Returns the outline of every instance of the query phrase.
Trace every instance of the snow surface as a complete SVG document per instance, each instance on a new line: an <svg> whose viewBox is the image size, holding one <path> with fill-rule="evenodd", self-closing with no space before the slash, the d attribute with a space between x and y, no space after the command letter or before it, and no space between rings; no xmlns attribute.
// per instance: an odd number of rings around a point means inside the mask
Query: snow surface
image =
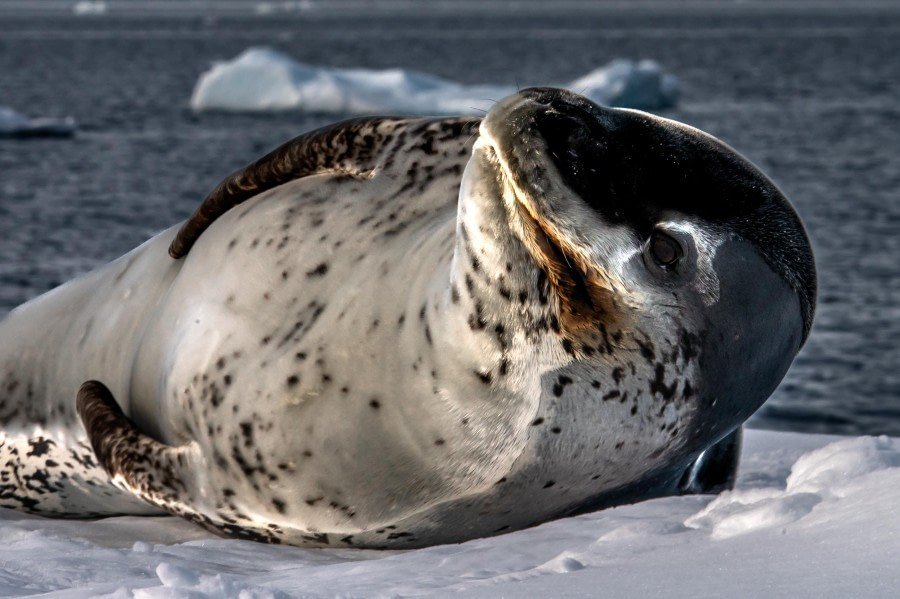
<svg viewBox="0 0 900 599"><path fill-rule="evenodd" d="M92 522L49 520L0 509L0 596L147 598L238 597L242 598L423 596L498 597L832 597L895 597L900 589L900 440L883 437L840 438L752 430L746 433L742 470L736 490L719 495L664 498L557 521L498 537L410 551L313 550L220 539L174 517L114 518Z"/></svg>
<svg viewBox="0 0 900 599"><path fill-rule="evenodd" d="M512 86L482 85L468 86L429 75L401 69L376 70L321 68L297 62L287 55L268 48L254 47L246 50L233 60L219 63L200 75L191 97L191 107L196 111L272 111L301 110L313 113L350 115L355 114L483 114L494 102L515 92ZM663 72L657 63L647 60L636 62L620 59L561 86L582 94L601 104L653 110L671 107L676 104L680 91L678 79Z"/></svg>
<svg viewBox="0 0 900 599"><path fill-rule="evenodd" d="M5 137L68 137L75 133L75 120L69 117L63 119L43 118L30 118L8 107L0 106L0 138Z"/></svg>

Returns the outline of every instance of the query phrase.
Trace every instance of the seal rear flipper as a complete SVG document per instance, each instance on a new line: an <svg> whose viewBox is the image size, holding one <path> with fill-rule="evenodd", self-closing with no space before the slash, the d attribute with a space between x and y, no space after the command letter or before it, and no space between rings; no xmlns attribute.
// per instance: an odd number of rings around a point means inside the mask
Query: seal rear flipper
<svg viewBox="0 0 900 599"><path fill-rule="evenodd" d="M195 523L213 532L236 538L278 544L290 538L297 544L328 545L328 535L313 535L302 530L283 529L277 524L235 512L234 506L211 507L214 498L204 495L201 476L205 469L198 445L193 443L175 447L159 442L143 432L125 415L107 387L98 381L87 381L80 388L77 398L77 409L86 430L97 459L117 487L129 492L151 504Z"/></svg>
<svg viewBox="0 0 900 599"><path fill-rule="evenodd" d="M738 466L742 443L742 427L738 427L731 433L701 453L697 458L685 471L679 485L679 493L684 494L716 494L733 488L737 477Z"/></svg>
<svg viewBox="0 0 900 599"><path fill-rule="evenodd" d="M189 481L194 481L199 457L198 447L193 443L177 447L168 446L143 433L123 412L107 387L98 381L88 381L83 384L78 393L76 406L99 464L107 473L115 486L169 512L195 520L204 520L203 516L191 505L198 490Z"/></svg>
<svg viewBox="0 0 900 599"><path fill-rule="evenodd" d="M0 432L0 506L46 516L65 518L92 518L122 515L159 515L160 510L115 487L95 460L91 447L85 441L75 442L62 436L55 436L50 432L29 435Z"/></svg>

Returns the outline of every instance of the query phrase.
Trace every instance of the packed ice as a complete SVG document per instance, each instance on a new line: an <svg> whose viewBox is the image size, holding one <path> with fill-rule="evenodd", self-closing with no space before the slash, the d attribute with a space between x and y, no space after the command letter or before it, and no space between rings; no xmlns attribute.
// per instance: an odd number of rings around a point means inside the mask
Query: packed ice
<svg viewBox="0 0 900 599"><path fill-rule="evenodd" d="M483 113L497 100L516 92L515 87L498 85L465 85L430 75L397 68L382 70L325 68L300 63L287 55L269 48L255 47L246 50L232 60L218 63L200 75L191 98L191 107L196 111L233 111L248 112L297 110L313 113L342 115L385 114L423 114L434 115ZM571 82L547 82L582 94L601 104L651 110L673 107L677 103L680 92L679 82L674 76L664 72L658 64L650 60L634 61L618 59Z"/></svg>
<svg viewBox="0 0 900 599"><path fill-rule="evenodd" d="M74 134L76 127L74 119L68 117L60 119L47 117L31 118L9 107L0 106L0 138L7 137L17 138L38 137L68 137Z"/></svg>
<svg viewBox="0 0 900 599"><path fill-rule="evenodd" d="M46 596L61 599L96 597L242 597L246 598L423 596L508 597L749 597L772 596L811 597L888 597L900 587L900 519L896 502L900 484L900 440L884 437L843 438L750 430L747 435L737 487L716 497L692 496L664 498L565 519L506 535L411 551L315 550L217 538L175 517L125 517L86 522L44 519L0 509L0 597Z"/></svg>

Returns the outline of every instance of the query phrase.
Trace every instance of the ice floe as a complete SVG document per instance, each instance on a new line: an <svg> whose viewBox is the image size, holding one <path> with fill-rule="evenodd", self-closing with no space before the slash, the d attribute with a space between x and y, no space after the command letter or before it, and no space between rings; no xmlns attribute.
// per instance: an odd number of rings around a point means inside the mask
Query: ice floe
<svg viewBox="0 0 900 599"><path fill-rule="evenodd" d="M793 597L893 597L900 586L900 501L900 440L881 437L840 438L750 430L746 436L741 472L736 489L716 497L694 496L664 498L565 519L506 535L411 551L314 550L216 538L185 521L170 517L114 518L90 522L49 520L0 509L0 597L48 596L59 599L98 597L240 597L244 598L445 596L484 597L634 597L663 596L671 598L788 596Z"/></svg>
<svg viewBox="0 0 900 599"><path fill-rule="evenodd" d="M252 112L297 110L313 113L344 115L379 114L421 114L435 115L484 113L495 101L517 91L513 86L487 85L465 85L430 75L401 69L374 70L324 68L301 63L282 53L268 48L254 47L246 50L234 59L216 64L199 76L189 104L196 111L229 111ZM654 110L669 108L676 104L680 93L679 82L674 76L666 73L653 61L645 60L638 62L620 59L568 83L547 82L585 95L600 104Z"/></svg>
<svg viewBox="0 0 900 599"><path fill-rule="evenodd" d="M30 118L8 107L0 106L0 138L69 137L74 134L76 127L74 119L67 117L62 119L50 118Z"/></svg>
<svg viewBox="0 0 900 599"><path fill-rule="evenodd" d="M103 15L107 13L108 5L106 1L102 0L80 0L82 1L75 2L72 8L73 15Z"/></svg>

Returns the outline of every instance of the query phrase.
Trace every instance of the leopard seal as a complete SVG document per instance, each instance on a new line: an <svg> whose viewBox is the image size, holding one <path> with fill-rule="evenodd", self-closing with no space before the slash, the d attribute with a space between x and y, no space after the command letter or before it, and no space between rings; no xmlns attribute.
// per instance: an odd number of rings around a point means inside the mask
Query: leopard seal
<svg viewBox="0 0 900 599"><path fill-rule="evenodd" d="M690 127L638 111L601 107L565 90L533 87L499 102L483 119L373 118L345 122L300 136L223 181L184 225L167 230L118 260L17 308L0 325L0 505L50 515L74 517L169 512L235 538L300 545L405 548L460 541L526 527L554 518L661 495L714 490L733 480L741 425L773 391L810 332L817 285L811 247L797 214L773 183L728 146Z"/></svg>

